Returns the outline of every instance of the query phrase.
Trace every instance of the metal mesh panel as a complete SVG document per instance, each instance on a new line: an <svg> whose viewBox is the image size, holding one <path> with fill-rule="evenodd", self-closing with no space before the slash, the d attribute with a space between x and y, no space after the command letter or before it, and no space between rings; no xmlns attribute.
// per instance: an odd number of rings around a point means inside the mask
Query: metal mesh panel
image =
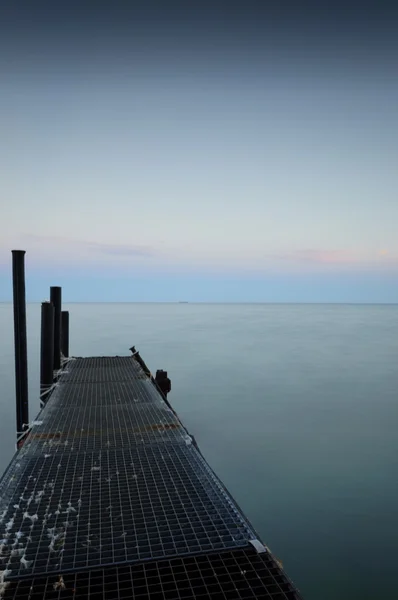
<svg viewBox="0 0 398 600"><path fill-rule="evenodd" d="M231 568L249 555L263 565L268 558L257 558L255 551L248 552L249 541L256 537L250 525L204 459L176 415L166 404L153 383L131 357L70 360L47 403L37 418L22 448L15 456L0 482L0 572L0 576L11 584L6 588L11 597L20 598L28 583L33 589L31 597L80 597L133 598L158 597L190 598L218 594L207 564L224 564L230 554L224 552L221 563L217 563L214 553L235 550L228 559ZM197 582L188 589L181 589L176 578L172 588L168 572L179 573L178 563L164 563L164 574L155 592L155 570L145 563L181 556L181 564ZM259 597L286 598L294 596L278 596L283 590L267 586L267 596L249 595L260 590L260 574L250 587L230 588L231 594L222 597ZM53 586L59 581L44 575L68 578L68 589ZM130 586L130 591L118 585L122 576ZM112 595L104 596L108 583L113 586ZM111 569L112 565L129 565L125 570ZM89 570L106 566L105 570L93 572ZM210 554L203 561L199 555ZM81 575L69 575L84 570ZM204 572L194 575L195 569ZM109 572L117 579L109 579ZM238 548L247 548L239 554Z"/></svg>
<svg viewBox="0 0 398 600"><path fill-rule="evenodd" d="M117 357L113 358L105 357L95 357L93 358L80 358L70 361L67 365L62 374L62 380L72 382L119 382L146 379L148 378L136 361L131 357Z"/></svg>
<svg viewBox="0 0 398 600"><path fill-rule="evenodd" d="M148 600L178 599L185 600L205 599L222 600L255 599L282 600L299 600L299 596L291 583L269 555L257 555L255 551L248 549L209 555L158 561L139 565L85 571L75 574L60 574L51 577L30 579L9 585L5 595L5 600L21 600L27 598L31 600L51 600L60 599L69 600L88 598L92 600L120 600L125 599Z"/></svg>
<svg viewBox="0 0 398 600"><path fill-rule="evenodd" d="M137 403L133 410L131 404L97 405L70 405L64 409L61 405L52 405L40 418L32 430L28 443L36 444L37 449L61 453L73 451L89 451L95 449L106 449L110 447L121 447L144 443L160 443L165 440L176 439L182 439L182 430L186 436L185 430L173 412L169 410L165 404L145 403Z"/></svg>
<svg viewBox="0 0 398 600"><path fill-rule="evenodd" d="M55 394L52 403L54 405L61 402L64 407L72 405L81 406L93 406L104 405L109 406L121 404L128 404L132 402L160 402L159 396L152 383L149 379L118 381L90 382L72 382L61 377L62 389L61 400L57 402L57 398Z"/></svg>
<svg viewBox="0 0 398 600"><path fill-rule="evenodd" d="M204 552L246 545L252 536L241 516L226 499L223 491L208 475L195 448L183 446L164 445L161 449L154 447L92 453L41 456L28 462L10 499L11 506L4 516L8 536L2 553L11 577L19 577L31 572L40 573L63 569L72 569L196 552Z"/></svg>

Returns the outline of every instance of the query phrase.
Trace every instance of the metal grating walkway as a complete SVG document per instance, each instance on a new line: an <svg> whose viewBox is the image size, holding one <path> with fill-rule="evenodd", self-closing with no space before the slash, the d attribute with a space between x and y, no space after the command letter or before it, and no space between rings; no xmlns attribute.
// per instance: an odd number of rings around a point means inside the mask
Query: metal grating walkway
<svg viewBox="0 0 398 600"><path fill-rule="evenodd" d="M33 600L65 600L89 598L93 600L118 600L125 599L146 600L190 600L210 598L214 600L259 599L276 600L295 600L299 597L292 584L284 577L276 563L268 553L260 555L252 548L217 554L196 556L151 562L141 564L79 572L60 576L30 579L11 583L7 596L16 600L28 599Z"/></svg>
<svg viewBox="0 0 398 600"><path fill-rule="evenodd" d="M21 450L17 452L0 482L0 598L103 598L192 598L197 597L248 598L261 597L286 599L300 597L267 551L256 539L256 534L231 497L205 461L189 434L165 401L153 382L132 357L72 359L63 370L51 396L35 421ZM272 561L272 576L266 572Z"/></svg>

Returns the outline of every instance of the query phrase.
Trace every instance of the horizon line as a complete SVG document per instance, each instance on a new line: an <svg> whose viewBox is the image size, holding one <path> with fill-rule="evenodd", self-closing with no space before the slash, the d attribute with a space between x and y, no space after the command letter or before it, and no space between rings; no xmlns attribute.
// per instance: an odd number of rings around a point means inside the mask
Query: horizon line
<svg viewBox="0 0 398 600"><path fill-rule="evenodd" d="M63 304L203 304L207 305L211 304L226 305L347 305L360 306L364 305L369 306L385 305L392 306L397 306L398 302L370 302L365 301L359 302L337 301L338 302L328 301L308 302L298 301L294 302L290 301L266 302L268 301L71 301L63 301ZM41 301L27 301L26 304L42 304L42 302L46 302L46 300ZM5 301L0 301L0 304L13 304L13 300L7 300Z"/></svg>

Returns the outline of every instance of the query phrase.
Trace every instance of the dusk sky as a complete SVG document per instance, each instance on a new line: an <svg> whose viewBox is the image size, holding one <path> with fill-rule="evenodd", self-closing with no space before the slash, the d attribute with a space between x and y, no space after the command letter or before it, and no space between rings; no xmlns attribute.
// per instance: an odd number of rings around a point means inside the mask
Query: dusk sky
<svg viewBox="0 0 398 600"><path fill-rule="evenodd" d="M0 301L11 301L11 249L26 249L27 300L44 301L49 285L62 285L64 301L398 302L398 78L398 11L385 2L348 3L298 2L243 1L239 3L157 2L60 2L1 3L0 25Z"/></svg>

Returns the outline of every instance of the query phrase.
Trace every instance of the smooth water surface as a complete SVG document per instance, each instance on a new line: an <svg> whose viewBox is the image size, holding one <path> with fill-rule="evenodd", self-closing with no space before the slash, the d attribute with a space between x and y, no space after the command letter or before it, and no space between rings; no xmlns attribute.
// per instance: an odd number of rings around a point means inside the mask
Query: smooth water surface
<svg viewBox="0 0 398 600"><path fill-rule="evenodd" d="M378 600L397 597L395 574L398 552L398 306L383 305L213 305L191 304L70 304L70 349L74 356L129 354L129 347L135 344L151 369L166 368L172 381L171 401L210 463L254 525L262 539L272 549L307 600ZM15 438L14 366L12 305L0 303L0 472L4 470L14 452ZM40 304L28 305L28 340L31 420L38 411L39 370Z"/></svg>

